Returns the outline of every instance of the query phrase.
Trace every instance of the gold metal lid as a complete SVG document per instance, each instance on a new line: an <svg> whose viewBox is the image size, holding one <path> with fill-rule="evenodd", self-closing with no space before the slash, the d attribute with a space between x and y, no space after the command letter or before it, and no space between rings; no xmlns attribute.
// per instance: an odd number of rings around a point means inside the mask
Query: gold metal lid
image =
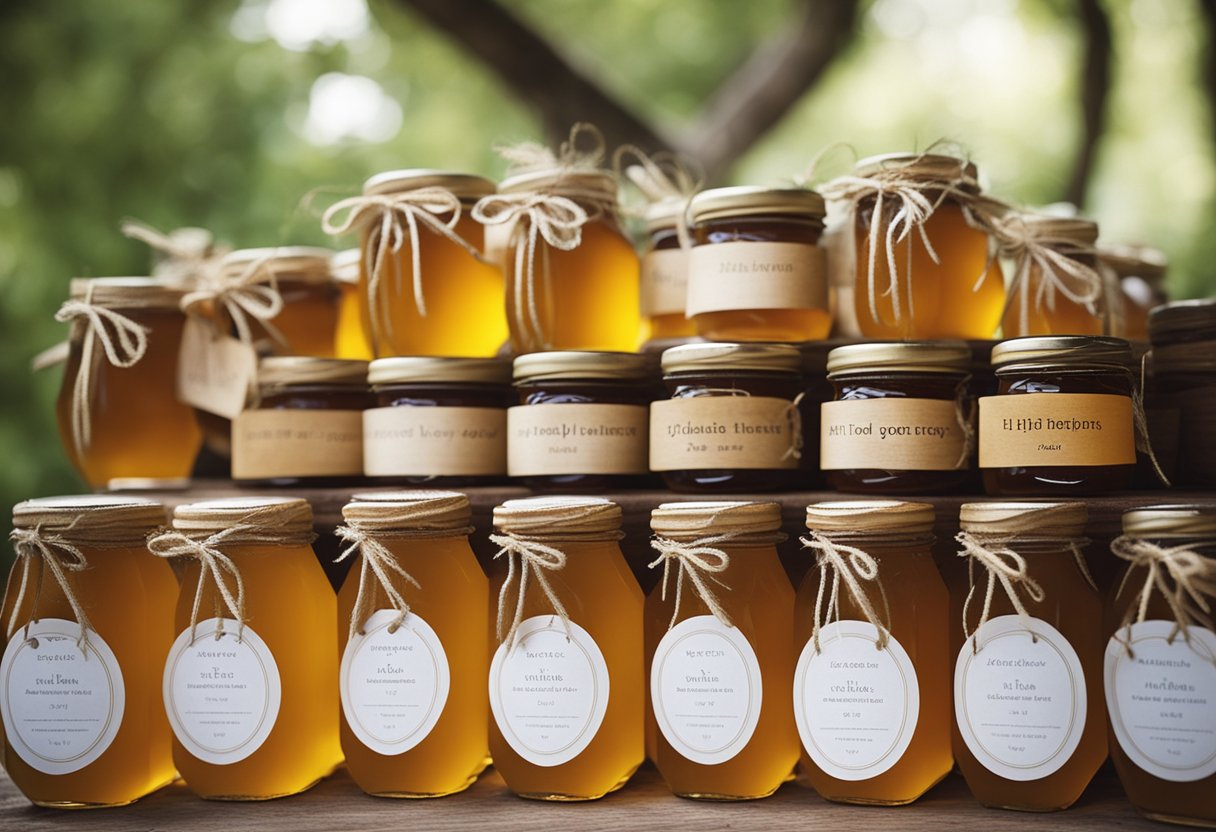
<svg viewBox="0 0 1216 832"><path fill-rule="evenodd" d="M356 494L342 509L343 518L351 524L370 531L467 531L471 520L471 510L468 496L460 492L433 490L407 490Z"/></svg>
<svg viewBox="0 0 1216 832"><path fill-rule="evenodd" d="M951 373L964 374L968 372L972 362L972 350L966 343L961 341L921 341L917 342L888 342L851 344L835 348L828 354L826 367L830 377L857 373L888 372L928 373Z"/></svg>
<svg viewBox="0 0 1216 832"><path fill-rule="evenodd" d="M324 358L307 356L269 356L260 361L258 371L258 382L260 386L280 386L314 384L326 384L366 386L368 362L360 360Z"/></svg>
<svg viewBox="0 0 1216 832"><path fill-rule="evenodd" d="M304 499L288 497L237 497L202 501L178 506L173 513L173 528L193 537L203 537L236 526L249 526L256 530L264 530L267 535L281 536L285 538L311 536L313 528L313 515L309 503Z"/></svg>
<svg viewBox="0 0 1216 832"><path fill-rule="evenodd" d="M802 365L802 357L797 347L787 344L765 343L720 343L707 342L680 345L662 352L661 363L663 373L673 373L724 370L762 371L798 373Z"/></svg>
<svg viewBox="0 0 1216 832"><path fill-rule="evenodd" d="M1061 502L975 502L963 504L960 508L960 527L963 531L1002 535L1032 535L1038 537L1079 537L1083 535L1088 521L1087 505L1080 501Z"/></svg>
<svg viewBox="0 0 1216 832"><path fill-rule="evenodd" d="M878 174L896 171L902 176L922 180L927 184L959 181L963 186L978 189L978 169L973 162L945 154L897 152L866 157L856 163L854 173L860 177L872 177Z"/></svg>
<svg viewBox="0 0 1216 832"><path fill-rule="evenodd" d="M779 532L781 527L781 506L775 502L695 501L663 503L651 512L651 529L658 534L671 537L698 537L721 534L742 535L753 535Z"/></svg>
<svg viewBox="0 0 1216 832"><path fill-rule="evenodd" d="M101 494L91 494L30 499L19 503L13 509L13 526L18 529L36 529L45 535L53 535L68 541L80 541L82 545L107 545L112 546L143 545L149 533L168 524L168 513L162 504L148 499Z"/></svg>
<svg viewBox="0 0 1216 832"><path fill-rule="evenodd" d="M353 248L334 253L330 260L330 271L332 279L337 283L348 284L354 284L358 282L362 251L358 248Z"/></svg>
<svg viewBox="0 0 1216 832"><path fill-rule="evenodd" d="M192 287L179 283L168 283L152 277L124 277L73 278L70 282L69 293L72 300L88 300L95 305L113 309L136 308L161 309L179 309L181 299Z"/></svg>
<svg viewBox="0 0 1216 832"><path fill-rule="evenodd" d="M809 530L824 532L898 532L911 535L932 533L935 520L935 513L932 504L887 500L823 501L808 505L806 511L806 526Z"/></svg>
<svg viewBox="0 0 1216 832"><path fill-rule="evenodd" d="M826 213L825 201L817 191L801 188L771 188L755 186L734 186L701 191L693 197L689 210L693 224L716 219L747 216L793 215L822 221Z"/></svg>
<svg viewBox="0 0 1216 832"><path fill-rule="evenodd" d="M544 191L561 195L563 190L598 192L597 196L613 200L617 197L618 185L614 175L610 171L597 168L583 168L555 167L522 173L510 176L501 181L498 186L498 193L511 194L534 191Z"/></svg>
<svg viewBox="0 0 1216 832"><path fill-rule="evenodd" d="M1156 505L1129 510L1122 515L1123 532L1131 536L1152 538L1173 537L1201 537L1206 538L1216 536L1216 507L1193 505Z"/></svg>
<svg viewBox="0 0 1216 832"><path fill-rule="evenodd" d="M1099 235L1099 227L1096 222L1080 217L1065 217L1046 214L1018 213L1009 216L1008 222L1020 224L1030 239L1046 242L1070 243L1079 246L1090 247L1095 244Z"/></svg>
<svg viewBox="0 0 1216 832"><path fill-rule="evenodd" d="M366 195L381 195L434 187L443 188L462 200L473 201L492 194L496 191L495 184L491 180L481 176L459 172L431 169L403 169L378 173L365 181L362 192Z"/></svg>
<svg viewBox="0 0 1216 832"><path fill-rule="evenodd" d="M439 383L470 383L508 385L511 380L511 364L509 360L498 358L457 358L426 356L403 356L373 360L368 366L367 382L372 385L426 382Z"/></svg>
<svg viewBox="0 0 1216 832"><path fill-rule="evenodd" d="M221 258L219 269L223 277L238 277L254 265L258 263L258 273L266 272L273 275L277 281L319 284L332 282L331 261L335 254L332 249L306 246L282 246L235 250Z"/></svg>
<svg viewBox="0 0 1216 832"><path fill-rule="evenodd" d="M991 356L992 365L999 370L1016 366L1031 365L1041 367L1081 367L1093 365L1129 368L1134 363L1130 343L1124 339L1098 336L1032 336L1003 341L993 346Z"/></svg>
<svg viewBox="0 0 1216 832"><path fill-rule="evenodd" d="M598 380L609 379L629 382L647 379L652 375L653 360L644 355L635 353L584 351L555 351L524 354L516 357L513 364L513 376L516 384L539 381L594 379Z"/></svg>
<svg viewBox="0 0 1216 832"><path fill-rule="evenodd" d="M1116 272L1119 277L1139 277L1151 284L1159 284L1164 278L1167 272L1168 262L1166 255L1158 249L1145 246L1121 245L1101 246L1098 250L1100 261Z"/></svg>
<svg viewBox="0 0 1216 832"><path fill-rule="evenodd" d="M1216 340L1216 298L1174 301L1157 307L1150 311L1148 325L1151 341L1155 344L1164 338L1176 338L1183 335L1189 341Z"/></svg>
<svg viewBox="0 0 1216 832"><path fill-rule="evenodd" d="M681 215L687 210L688 200L681 198L664 198L648 205L643 215L645 227L648 233L653 233L658 230L666 228L674 228L677 224Z"/></svg>
<svg viewBox="0 0 1216 832"><path fill-rule="evenodd" d="M493 509L493 523L501 532L529 536L543 535L550 537L600 535L618 531L623 520L620 506L606 499L591 497L554 496L509 500Z"/></svg>

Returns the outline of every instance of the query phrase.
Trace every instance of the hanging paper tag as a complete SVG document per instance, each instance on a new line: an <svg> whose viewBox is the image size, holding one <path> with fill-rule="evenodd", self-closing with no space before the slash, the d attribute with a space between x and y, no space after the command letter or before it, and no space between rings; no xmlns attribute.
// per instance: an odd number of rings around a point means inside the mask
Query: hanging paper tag
<svg viewBox="0 0 1216 832"><path fill-rule="evenodd" d="M187 317L179 352L177 382L179 400L198 409L230 419L236 418L243 410L256 374L257 356L252 347L235 338L225 334L218 334L209 322L195 317Z"/></svg>

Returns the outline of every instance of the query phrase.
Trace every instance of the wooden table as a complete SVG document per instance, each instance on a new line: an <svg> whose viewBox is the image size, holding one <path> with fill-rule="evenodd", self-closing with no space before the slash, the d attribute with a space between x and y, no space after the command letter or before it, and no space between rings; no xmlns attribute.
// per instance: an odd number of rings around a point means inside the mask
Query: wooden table
<svg viewBox="0 0 1216 832"><path fill-rule="evenodd" d="M403 801L374 798L362 794L343 769L303 795L261 803L224 803L198 800L181 784L173 785L129 807L73 813L36 808L27 803L6 776L0 780L0 830L16 832L63 832L68 829L107 832L213 830L220 832L320 832L399 829L474 832L478 830L581 832L585 830L696 830L761 829L765 832L834 832L842 829L857 832L882 826L897 832L940 832L946 829L981 829L985 832L1030 832L1044 829L1113 832L1120 830L1172 828L1140 817L1126 800L1112 771L1104 769L1073 808L1049 817L983 808L970 796L961 777L953 774L913 806L888 809L830 804L796 783L785 784L771 799L725 804L672 797L653 767L644 767L624 789L597 802L574 804L543 803L515 798L492 770L466 792L438 800Z"/></svg>

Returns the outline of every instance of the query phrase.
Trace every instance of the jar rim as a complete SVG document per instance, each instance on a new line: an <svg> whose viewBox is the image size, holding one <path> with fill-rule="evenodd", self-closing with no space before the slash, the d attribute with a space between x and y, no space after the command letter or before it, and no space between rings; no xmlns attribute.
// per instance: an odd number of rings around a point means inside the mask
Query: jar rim
<svg viewBox="0 0 1216 832"><path fill-rule="evenodd" d="M289 386L315 384L329 384L359 386L367 386L368 362L362 360L326 358L307 356L267 356L259 362L257 380L259 387L276 386Z"/></svg>
<svg viewBox="0 0 1216 832"><path fill-rule="evenodd" d="M773 343L755 343L705 342L678 345L665 350L661 357L661 366L664 374L704 371L766 371L799 374L803 361L801 352L794 345Z"/></svg>
<svg viewBox="0 0 1216 832"><path fill-rule="evenodd" d="M539 381L562 380L570 381L584 379L605 380L610 379L625 383L644 380L654 375L654 363L651 357L637 353L601 351L552 351L522 354L513 359L512 373L515 385Z"/></svg>
<svg viewBox="0 0 1216 832"><path fill-rule="evenodd" d="M1216 535L1216 508L1209 506L1181 504L1161 504L1134 508L1125 512L1122 517L1122 529L1125 534L1140 537L1186 537Z"/></svg>
<svg viewBox="0 0 1216 832"><path fill-rule="evenodd" d="M325 284L333 281L332 260L337 253L332 249L308 246L279 246L241 249L230 252L221 259L218 267L222 277L237 277L256 264L258 274L265 272L270 274L279 282L295 282L313 284Z"/></svg>
<svg viewBox="0 0 1216 832"><path fill-rule="evenodd" d="M799 216L821 222L827 213L825 199L817 192L808 188L783 188L756 186L732 186L705 190L698 193L692 198L688 211L693 224L724 218L787 215Z"/></svg>
<svg viewBox="0 0 1216 832"><path fill-rule="evenodd" d="M554 166L511 175L503 179L498 186L498 193L511 194L533 191L550 191L559 196L565 190L584 190L598 192L606 199L615 200L618 192L618 184L612 172L604 169L596 168L577 168Z"/></svg>
<svg viewBox="0 0 1216 832"><path fill-rule="evenodd" d="M110 494L86 494L34 498L20 502L13 507L12 520L15 529L34 529L70 540L80 539L85 544L134 545L143 544L149 532L168 525L168 513L164 505L159 502L140 497Z"/></svg>
<svg viewBox="0 0 1216 832"><path fill-rule="evenodd" d="M1155 307L1149 313L1148 324L1150 340L1155 346L1164 337L1203 335L1209 336L1203 340L1216 340L1216 298L1175 301Z"/></svg>
<svg viewBox="0 0 1216 832"><path fill-rule="evenodd" d="M342 508L342 517L349 523L370 531L443 531L462 532L468 529L472 517L469 497L461 492L419 489L385 492L358 493Z"/></svg>
<svg viewBox="0 0 1216 832"><path fill-rule="evenodd" d="M683 537L710 534L749 535L768 534L780 531L782 522L780 504L772 501L689 501L663 503L651 511L650 527L655 533L663 535L677 535ZM730 545L728 540L721 545Z"/></svg>
<svg viewBox="0 0 1216 832"><path fill-rule="evenodd" d="M1033 501L987 501L965 503L960 506L959 522L962 531L1020 536L1032 533L1036 537L1076 538L1083 535L1088 521L1088 508L1084 501L1037 502Z"/></svg>
<svg viewBox="0 0 1216 832"><path fill-rule="evenodd" d="M501 532L525 535L542 535L548 537L595 535L618 532L622 522L622 510L618 504L605 498L570 496L547 496L508 500L493 509L493 523Z"/></svg>
<svg viewBox="0 0 1216 832"><path fill-rule="evenodd" d="M873 155L858 160L854 167L855 175L868 178L880 173L899 171L909 177L922 180L925 187L958 181L964 188L978 191L978 169L974 162L944 153L918 153L905 151Z"/></svg>
<svg viewBox="0 0 1216 832"><path fill-rule="evenodd" d="M373 360L367 366L367 382L372 385L386 385L423 382L442 383L457 383L461 382L509 386L511 379L511 365L508 360L500 358L473 358L426 356L397 356Z"/></svg>
<svg viewBox="0 0 1216 832"><path fill-rule="evenodd" d="M885 533L898 531L910 534L924 534L932 531L936 517L933 505L919 502L874 499L876 500L852 500L826 501L809 504L806 508L805 526L812 531L858 533L876 532Z"/></svg>
<svg viewBox="0 0 1216 832"><path fill-rule="evenodd" d="M973 360L972 349L963 341L920 341L916 342L880 342L852 344L834 348L828 353L826 367L830 378L842 375L871 373L876 371L967 375Z"/></svg>
<svg viewBox="0 0 1216 832"><path fill-rule="evenodd" d="M1060 366L1111 365L1125 370L1131 367L1133 360L1130 342L1124 339L1105 336L1084 336L1063 335L1059 336L1029 336L1002 341L993 346L990 360L993 367L1000 371L1014 366L1053 367Z"/></svg>
<svg viewBox="0 0 1216 832"><path fill-rule="evenodd" d="M384 195L431 187L445 188L458 198L473 200L494 194L497 189L493 181L485 177L473 174L439 169L414 168L391 170L378 173L368 178L364 183L362 189L364 195Z"/></svg>
<svg viewBox="0 0 1216 832"><path fill-rule="evenodd" d="M1168 259L1163 252L1153 247L1121 244L1099 246L1098 253L1101 262L1116 272L1119 277L1137 276L1154 285L1158 284L1165 278L1168 266Z"/></svg>
<svg viewBox="0 0 1216 832"><path fill-rule="evenodd" d="M136 308L179 310L181 299L192 289L190 285L178 282L167 282L154 277L136 276L72 278L69 285L69 297L75 300L84 300L92 295L90 302L98 306L115 309Z"/></svg>

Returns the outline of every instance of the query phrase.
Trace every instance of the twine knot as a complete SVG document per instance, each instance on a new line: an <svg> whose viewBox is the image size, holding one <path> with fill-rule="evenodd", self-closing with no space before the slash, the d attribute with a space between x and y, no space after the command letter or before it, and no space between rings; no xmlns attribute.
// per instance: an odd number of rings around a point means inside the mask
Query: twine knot
<svg viewBox="0 0 1216 832"><path fill-rule="evenodd" d="M39 527L29 529L19 528L11 531L9 536L22 569L20 583L7 628L7 637L11 638L16 630L22 605L26 594L34 558L41 558L45 569L49 570L69 605L80 629L76 644L86 659L88 655L89 633L93 628L69 581L68 574L86 570L89 565L85 556L81 550L57 535L43 533ZM42 575L40 574L26 628L38 620L37 609L42 590Z"/></svg>
<svg viewBox="0 0 1216 832"><path fill-rule="evenodd" d="M124 236L144 243L164 258L154 266L154 273L162 280L192 282L204 279L220 256L225 253L226 247L216 246L211 232L202 228L178 228L166 233L142 221L128 218L121 223L120 230Z"/></svg>
<svg viewBox="0 0 1216 832"><path fill-rule="evenodd" d="M223 306L237 333L237 337L248 346L254 344L249 318L259 321L265 331L279 344L286 345L285 337L269 322L283 311L284 304L273 270L264 268L273 255L254 260L240 273L234 276L213 275L206 286L193 290L182 297L180 304L183 313L192 314L200 307L218 304Z"/></svg>
<svg viewBox="0 0 1216 832"><path fill-rule="evenodd" d="M1029 575L1026 558L1011 548L1012 535L999 536L961 531L954 538L963 547L958 554L968 559L969 591L963 606L963 627L965 639L970 640L989 619L992 601L998 581L1019 618L1026 624L1030 617L1019 593L1019 588L1033 603L1041 603L1045 598L1045 593L1040 584ZM973 566L978 563L988 572L984 603L979 621L974 631L969 629L968 613L976 591ZM978 651L978 644L973 640L973 650Z"/></svg>
<svg viewBox="0 0 1216 832"><path fill-rule="evenodd" d="M875 645L877 649L886 649L890 639L889 619L890 612L885 590L879 578L878 562L868 553L857 547L846 544L837 536L811 530L809 537L801 538L803 547L814 550L820 575L814 617L812 638L817 652L821 652L820 636L823 628L840 620L839 590L843 582L853 602L878 633ZM872 582L878 588L885 613L880 617L861 581ZM828 597L825 609L825 592ZM828 578L831 572L830 589Z"/></svg>
<svg viewBox="0 0 1216 832"><path fill-rule="evenodd" d="M510 534L491 534L488 539L500 548L493 558L507 555L508 572L499 594L496 630L499 640L507 646L508 653L514 649L516 633L522 621L529 577L533 576L548 600L555 613L560 617L566 630L568 639L572 637L568 614L550 583L546 573L563 570L568 558L563 551L532 538ZM519 583L517 597L511 623L505 631L507 599L518 572Z"/></svg>
<svg viewBox="0 0 1216 832"><path fill-rule="evenodd" d="M1103 294L1103 280L1097 269L1074 258L1081 256L1096 256L1096 248L1067 237L1034 233L1023 215L1014 213L997 222L994 229L1000 253L1014 260L1015 270L1009 289L1010 303L1015 297L1019 306L1019 319L1022 335L1030 332L1029 318L1031 303L1031 268L1037 268L1040 278L1032 295L1035 310L1055 311L1057 294L1088 310L1091 315L1098 315L1096 303Z"/></svg>
<svg viewBox="0 0 1216 832"><path fill-rule="evenodd" d="M668 629L674 627L678 619L686 578L713 615L727 628L735 626L707 581L712 581L722 587L729 589L716 575L723 573L729 567L730 559L726 552L717 547L738 538L739 534L721 534L696 539L685 542L658 535L652 538L650 545L660 556L649 564L649 568L654 569L661 563L663 567L661 598L666 601L672 562L677 563L674 606Z"/></svg>
<svg viewBox="0 0 1216 832"><path fill-rule="evenodd" d="M373 614L374 594L371 584L373 579L378 582L391 607L396 613L394 620L388 626L388 633L395 633L409 614L410 609L401 592L394 586L389 573L394 573L417 589L421 589L419 582L399 564L392 552L369 531L348 520L348 525L335 528L335 535L350 545L333 562L340 563L357 552L362 556L359 585L351 617L348 640L353 640L357 634L362 636L367 619Z"/></svg>
<svg viewBox="0 0 1216 832"><path fill-rule="evenodd" d="M1111 542L1112 553L1134 566L1146 569L1144 582L1136 594L1136 600L1129 607L1120 625L1120 638L1131 657L1130 626L1146 620L1150 600L1155 589L1167 603L1174 617L1174 626L1168 638L1170 644L1180 633L1189 644L1188 626L1195 625L1214 630L1211 599L1216 596L1216 559L1200 555L1197 548L1216 545L1216 540L1162 546L1144 539L1124 535ZM1121 594L1133 570L1129 569L1120 585L1117 595Z"/></svg>
<svg viewBox="0 0 1216 832"><path fill-rule="evenodd" d="M213 582L232 619L237 621L237 642L241 641L246 623L245 606L245 591L242 577L235 563L218 548L224 540L245 529L241 526L235 526L212 534L202 540L198 540L176 531L164 531L149 537L148 547L152 554L167 559L183 557L197 560L201 566L192 609L190 627L190 644L194 645L201 603L205 587L209 579ZM222 618L219 614L217 602L217 617L221 621L215 632L215 640L219 640L223 636ZM230 588L223 573L230 575L236 584L235 594Z"/></svg>

